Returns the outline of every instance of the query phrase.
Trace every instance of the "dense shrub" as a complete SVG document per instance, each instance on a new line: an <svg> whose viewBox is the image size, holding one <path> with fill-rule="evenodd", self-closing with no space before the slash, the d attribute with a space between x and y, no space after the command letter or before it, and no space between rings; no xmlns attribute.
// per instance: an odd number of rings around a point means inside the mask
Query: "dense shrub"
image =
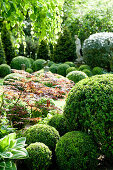
<svg viewBox="0 0 113 170"><path fill-rule="evenodd" d="M60 114L56 114L58 115L54 115L48 122L48 125L52 126L59 132L60 136L61 136L68 132L68 127L67 129L66 122L64 116L65 115Z"/></svg>
<svg viewBox="0 0 113 170"><path fill-rule="evenodd" d="M37 57L37 58L41 59L39 58L46 60L50 59L49 58L48 52L48 48L46 40L42 40L39 46Z"/></svg>
<svg viewBox="0 0 113 170"><path fill-rule="evenodd" d="M77 68L73 67L69 67L66 71L66 76L69 72L76 71L77 71Z"/></svg>
<svg viewBox="0 0 113 170"><path fill-rule="evenodd" d="M89 69L91 68L87 65L82 65L79 67L79 71L81 71L85 69L91 70Z"/></svg>
<svg viewBox="0 0 113 170"><path fill-rule="evenodd" d="M29 62L30 60L31 68L33 67L34 60L32 58L28 58Z"/></svg>
<svg viewBox="0 0 113 170"><path fill-rule="evenodd" d="M52 64L49 69L52 73L57 73L58 68L59 64Z"/></svg>
<svg viewBox="0 0 113 170"><path fill-rule="evenodd" d="M113 159L113 152L112 154L113 147L112 142L113 144L112 136L112 132L113 112L113 106L112 108L113 102L113 75L111 74L102 74L104 75L93 76L89 78L83 80L76 84L69 93L67 98L65 107L64 108L64 115L67 123L70 128L70 130L75 130L77 129L89 132L94 136L94 138L98 144L101 144L101 150L105 155L111 159L111 156Z"/></svg>
<svg viewBox="0 0 113 170"><path fill-rule="evenodd" d="M60 34L59 38L58 39L57 44L55 46L53 52L54 50L54 54L53 61L56 62L62 62L71 61L75 61L76 58L75 47L76 49L74 41L72 40L70 32L66 29L64 29L64 32Z"/></svg>
<svg viewBox="0 0 113 170"><path fill-rule="evenodd" d="M1 64L0 67L0 77L4 77L9 74L11 73L11 69L9 65L5 64Z"/></svg>
<svg viewBox="0 0 113 170"><path fill-rule="evenodd" d="M48 67L52 66L54 63L53 61L49 61L48 63Z"/></svg>
<svg viewBox="0 0 113 170"><path fill-rule="evenodd" d="M24 45L23 41L19 43L19 56L24 56Z"/></svg>
<svg viewBox="0 0 113 170"><path fill-rule="evenodd" d="M38 60L34 61L33 66L33 70L36 71L40 70L44 67L44 63L47 62L43 59L36 59Z"/></svg>
<svg viewBox="0 0 113 170"><path fill-rule="evenodd" d="M38 40L34 40L32 37L28 36L27 35L25 40L26 44L25 53L26 57L29 56L29 57L34 59L34 61L37 55L38 49Z"/></svg>
<svg viewBox="0 0 113 170"><path fill-rule="evenodd" d="M41 142L48 146L51 150L54 150L55 148L55 146L58 141L60 136L59 135L58 131L53 127L48 125L41 124L38 124L34 125L30 127L24 132L24 136L26 136L26 143L29 144L37 142Z"/></svg>
<svg viewBox="0 0 113 170"><path fill-rule="evenodd" d="M60 64L58 67L57 73L63 76L66 76L66 71L70 66L67 64Z"/></svg>
<svg viewBox="0 0 113 170"><path fill-rule="evenodd" d="M68 61L64 63L67 64L71 67L75 67L75 64L74 63L70 61L71 62Z"/></svg>
<svg viewBox="0 0 113 170"><path fill-rule="evenodd" d="M8 24L5 22L4 21L1 33L1 38L2 40L3 46L5 53L6 59L8 66L10 64L12 59L15 57L15 53L14 48L12 44L10 32L8 30L6 26Z"/></svg>
<svg viewBox="0 0 113 170"><path fill-rule="evenodd" d="M99 75L103 74L103 68L99 67L94 67L92 70L93 75Z"/></svg>
<svg viewBox="0 0 113 170"><path fill-rule="evenodd" d="M86 69L82 70L82 72L83 72L89 77L93 76L92 75L92 72L90 70Z"/></svg>
<svg viewBox="0 0 113 170"><path fill-rule="evenodd" d="M71 71L73 72L69 72L66 77L70 80L74 81L74 83L76 83L83 79L87 78L88 77L84 72L80 71Z"/></svg>
<svg viewBox="0 0 113 170"><path fill-rule="evenodd" d="M56 146L56 153L57 161L59 168L59 169L64 170L72 170L76 169L80 170L87 169L94 169L97 165L97 147L90 136L88 134L78 131L67 132L64 136L61 137Z"/></svg>
<svg viewBox="0 0 113 170"><path fill-rule="evenodd" d="M25 161L28 168L28 169L32 170L36 169L40 170L45 169L43 170L48 169L49 165L51 164L52 152L50 150L44 143L36 142L37 143L33 143L29 145L26 149L28 151L29 157L29 159L28 157L26 161Z"/></svg>
<svg viewBox="0 0 113 170"><path fill-rule="evenodd" d="M0 64L5 64L6 62L6 58L3 46L1 39L1 36L0 38Z"/></svg>
<svg viewBox="0 0 113 170"><path fill-rule="evenodd" d="M26 71L26 72L31 73L33 73L33 70L31 68L27 68Z"/></svg>
<svg viewBox="0 0 113 170"><path fill-rule="evenodd" d="M29 68L31 65L29 60L27 60L29 59L23 56L18 56L14 58L13 59L11 62L11 68L19 70L23 69L22 68L22 64L25 64L25 69Z"/></svg>
<svg viewBox="0 0 113 170"><path fill-rule="evenodd" d="M110 70L110 62L112 57L113 49L113 33L110 33L105 32L101 33L97 33L92 35L91 34L89 38L84 41L83 48L83 58L86 64L87 64L92 67L94 67L98 66L104 68L108 68L106 69Z"/></svg>
<svg viewBox="0 0 113 170"><path fill-rule="evenodd" d="M7 81L11 79L16 80L22 80L20 79L25 78L24 75L17 73L12 73L4 77L4 81Z"/></svg>

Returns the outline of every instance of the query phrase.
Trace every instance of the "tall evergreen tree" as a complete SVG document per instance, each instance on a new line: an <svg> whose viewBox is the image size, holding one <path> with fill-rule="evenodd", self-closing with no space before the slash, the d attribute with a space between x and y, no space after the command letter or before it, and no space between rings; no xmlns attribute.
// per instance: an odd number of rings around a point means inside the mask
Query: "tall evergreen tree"
<svg viewBox="0 0 113 170"><path fill-rule="evenodd" d="M15 56L15 51L11 41L11 36L9 31L6 27L7 22L4 22L3 25L1 33L1 37L3 45L4 50L5 52L7 64L9 65L11 61Z"/></svg>
<svg viewBox="0 0 113 170"><path fill-rule="evenodd" d="M57 43L54 48L54 52L53 61L56 62L62 62L71 61L75 61L76 57L76 51L75 53L76 49L75 42L74 42L68 29L66 27L63 32L64 33L61 33L58 39Z"/></svg>
<svg viewBox="0 0 113 170"><path fill-rule="evenodd" d="M48 46L46 40L42 40L39 46L37 57L40 59L43 59L48 60L49 59L49 55Z"/></svg>
<svg viewBox="0 0 113 170"><path fill-rule="evenodd" d="M1 38L0 36L0 65L6 63L6 59L5 54L2 43Z"/></svg>

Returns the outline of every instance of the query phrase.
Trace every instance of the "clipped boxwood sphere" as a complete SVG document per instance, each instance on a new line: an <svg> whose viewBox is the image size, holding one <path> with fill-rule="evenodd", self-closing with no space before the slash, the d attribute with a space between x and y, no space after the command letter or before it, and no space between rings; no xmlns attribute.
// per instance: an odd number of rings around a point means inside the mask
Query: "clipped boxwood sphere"
<svg viewBox="0 0 113 170"><path fill-rule="evenodd" d="M82 70L82 72L83 72L89 77L93 76L92 75L92 72L90 70L86 69Z"/></svg>
<svg viewBox="0 0 113 170"><path fill-rule="evenodd" d="M69 72L66 77L70 80L74 81L74 83L76 83L83 79L87 78L88 77L84 72L80 71L71 71L73 72Z"/></svg>
<svg viewBox="0 0 113 170"><path fill-rule="evenodd" d="M75 64L72 62L68 61L64 63L67 64L71 67L75 67Z"/></svg>
<svg viewBox="0 0 113 170"><path fill-rule="evenodd" d="M32 170L36 169L40 170L45 169L43 170L47 169L48 169L48 168L51 163L52 156L52 152L50 150L44 143L36 142L37 143L33 143L29 145L26 149L28 152L29 156L25 161L28 168L28 169Z"/></svg>
<svg viewBox="0 0 113 170"><path fill-rule="evenodd" d="M104 68L110 69L110 64L109 59L110 61L110 56L112 56L113 50L113 33L109 32L100 32L102 33L98 33L90 35L89 38L84 41L83 46L83 58L85 63L93 68L94 67L98 66Z"/></svg>
<svg viewBox="0 0 113 170"><path fill-rule="evenodd" d="M90 67L87 65L82 65L79 67L79 71L84 71L82 70L86 69L90 70Z"/></svg>
<svg viewBox="0 0 113 170"><path fill-rule="evenodd" d="M69 67L66 71L66 76L69 72L76 71L77 71L77 68L73 67Z"/></svg>
<svg viewBox="0 0 113 170"><path fill-rule="evenodd" d="M97 165L97 155L98 157L97 151L97 147L95 143L94 143L92 139L88 134L78 131L73 131L65 134L65 135L61 137L56 146L55 153L56 153L57 163L59 167L59 169L64 170L77 170L90 169L94 169Z"/></svg>
<svg viewBox="0 0 113 170"><path fill-rule="evenodd" d="M9 74L11 73L11 69L9 65L5 64L1 64L0 67L0 77L4 77Z"/></svg>
<svg viewBox="0 0 113 170"><path fill-rule="evenodd" d="M53 72L51 73L56 73L57 75L58 65L60 64L52 64L49 69L49 71Z"/></svg>
<svg viewBox="0 0 113 170"><path fill-rule="evenodd" d="M48 67L49 67L55 63L53 61L49 61L48 63Z"/></svg>
<svg viewBox="0 0 113 170"><path fill-rule="evenodd" d="M83 80L76 84L69 93L66 102L64 109L64 115L68 126L69 126L70 130L75 130L77 129L89 132L93 135L97 143L101 144L101 150L106 156L110 158L111 156L113 159L113 144L112 146L113 141L112 137L113 133L113 128L112 124L113 120L113 74L103 74L101 75L97 75Z"/></svg>
<svg viewBox="0 0 113 170"><path fill-rule="evenodd" d="M60 114L56 114L58 115L54 115L48 122L48 125L52 126L59 132L60 136L61 136L68 132L68 130L64 116L65 115Z"/></svg>
<svg viewBox="0 0 113 170"><path fill-rule="evenodd" d="M63 76L66 76L66 71L70 66L67 64L60 64L58 67L57 73Z"/></svg>
<svg viewBox="0 0 113 170"><path fill-rule="evenodd" d="M34 60L32 58L28 58L29 62L30 60L31 68L33 67Z"/></svg>
<svg viewBox="0 0 113 170"><path fill-rule="evenodd" d="M93 75L99 75L103 74L103 68L99 67L94 67L92 70Z"/></svg>
<svg viewBox="0 0 113 170"><path fill-rule="evenodd" d="M43 59L36 59L38 60L34 61L33 66L33 70L36 71L40 70L44 67L44 63L47 61Z"/></svg>
<svg viewBox="0 0 113 170"><path fill-rule="evenodd" d="M48 146L51 150L54 150L55 148L55 146L58 141L60 136L59 135L58 131L53 127L48 125L41 124L38 124L34 125L30 127L25 131L24 135L26 138L26 143L29 144L37 142L41 142Z"/></svg>
<svg viewBox="0 0 113 170"><path fill-rule="evenodd" d="M31 68L27 68L26 71L26 72L31 73L33 73L33 70Z"/></svg>
<svg viewBox="0 0 113 170"><path fill-rule="evenodd" d="M3 83L5 85L6 84L5 81L13 81L14 82L16 80L20 80L21 82L21 79L25 78L25 76L21 74L17 73L10 73L12 74L8 74L6 77L5 75Z"/></svg>
<svg viewBox="0 0 113 170"><path fill-rule="evenodd" d="M30 66L31 68L31 64L28 58L23 56L16 56L18 57L14 57L11 62L11 68L19 70L23 69L22 68L22 64L25 64L25 69L29 68Z"/></svg>

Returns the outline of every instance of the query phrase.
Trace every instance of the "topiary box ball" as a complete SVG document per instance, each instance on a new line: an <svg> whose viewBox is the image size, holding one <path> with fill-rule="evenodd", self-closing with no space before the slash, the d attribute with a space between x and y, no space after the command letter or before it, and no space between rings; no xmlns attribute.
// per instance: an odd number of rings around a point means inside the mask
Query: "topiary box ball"
<svg viewBox="0 0 113 170"><path fill-rule="evenodd" d="M51 150L54 150L57 142L58 142L59 138L60 138L59 133L54 127L48 125L42 124L37 124L35 125L34 125L30 127L24 132L24 136L26 137L26 143L29 144L37 142L41 142L48 146Z"/></svg>
<svg viewBox="0 0 113 170"><path fill-rule="evenodd" d="M88 133L90 132L94 136L95 140L100 146L101 143L101 150L102 154L106 154L104 155L109 158L113 158L113 144L112 146L113 140L112 138L113 134L113 74L101 74L103 75L98 75L82 80L76 84L75 85L69 93L67 97L66 102L64 109L64 116L66 120L68 127L69 125L70 130L76 130L76 129L80 130L85 131Z"/></svg>
<svg viewBox="0 0 113 170"><path fill-rule="evenodd" d="M90 169L94 169L97 165L98 152L97 147L93 140L92 139L88 134L78 131L67 132L64 136L62 136L56 145L56 149L55 150L57 162L58 166L60 170L81 170Z"/></svg>
<svg viewBox="0 0 113 170"><path fill-rule="evenodd" d="M88 77L84 72L80 71L71 71L73 72L69 72L66 77L70 80L74 81L74 83L76 83L83 79L87 78Z"/></svg>
<svg viewBox="0 0 113 170"><path fill-rule="evenodd" d="M1 64L0 67L0 77L4 77L9 74L11 73L11 69L9 65L5 64Z"/></svg>
<svg viewBox="0 0 113 170"><path fill-rule="evenodd" d="M43 170L47 169L48 169L48 168L51 163L52 156L52 152L50 150L44 143L37 142L35 143L31 143L26 149L28 152L29 156L25 161L26 164L29 169L36 169L40 170L45 169Z"/></svg>

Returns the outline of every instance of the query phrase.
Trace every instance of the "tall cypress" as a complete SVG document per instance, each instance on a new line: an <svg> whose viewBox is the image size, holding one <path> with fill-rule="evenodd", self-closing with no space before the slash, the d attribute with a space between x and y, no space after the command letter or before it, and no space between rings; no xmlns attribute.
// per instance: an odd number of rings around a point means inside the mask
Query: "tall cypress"
<svg viewBox="0 0 113 170"><path fill-rule="evenodd" d="M6 59L5 54L3 47L2 41L1 40L1 36L0 39L0 65L6 63Z"/></svg>
<svg viewBox="0 0 113 170"><path fill-rule="evenodd" d="M11 40L11 36L9 31L6 27L7 22L3 22L3 25L1 33L1 37L3 45L3 46L5 53L7 64L10 65L11 61L15 56L15 51L12 44Z"/></svg>

